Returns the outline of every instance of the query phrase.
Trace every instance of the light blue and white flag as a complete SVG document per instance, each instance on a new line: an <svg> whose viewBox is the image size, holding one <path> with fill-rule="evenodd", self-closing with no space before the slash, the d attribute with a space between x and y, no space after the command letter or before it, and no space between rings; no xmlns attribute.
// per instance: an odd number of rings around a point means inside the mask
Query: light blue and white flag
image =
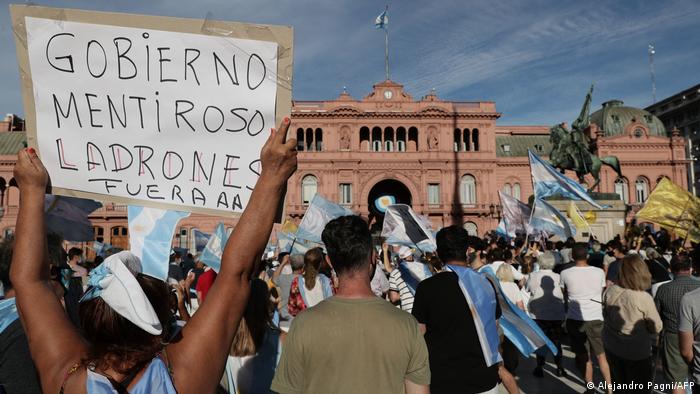
<svg viewBox="0 0 700 394"><path fill-rule="evenodd" d="M399 245L411 247L417 247L422 253L429 252L434 252L436 249L436 242L427 220L416 215L413 211L410 206L403 204L395 204L388 207L385 214L381 236L386 238L385 242L390 245Z"/></svg>
<svg viewBox="0 0 700 394"><path fill-rule="evenodd" d="M58 233L65 241L76 242L87 242L94 240L94 232L92 224L88 219L88 215L103 205L102 204L92 200L73 197L50 195L46 195L44 207L45 215L45 222L48 231Z"/></svg>
<svg viewBox="0 0 700 394"><path fill-rule="evenodd" d="M527 225L530 219L531 209L528 205L511 196L499 191L499 197L501 202L503 222L505 227L506 234L512 237L514 237L516 233L527 233Z"/></svg>
<svg viewBox="0 0 700 394"><path fill-rule="evenodd" d="M278 253L290 253L294 242L295 237L294 234L286 233L287 232L277 231L277 245Z"/></svg>
<svg viewBox="0 0 700 394"><path fill-rule="evenodd" d="M480 271L482 275L491 282L491 284L497 291L496 295L501 309L502 315L499 322L504 334L516 347L523 355L527 357L537 350L546 346L555 356L558 352L557 348L545 334L532 318L510 301L507 296L503 291L497 278L490 266L489 269Z"/></svg>
<svg viewBox="0 0 700 394"><path fill-rule="evenodd" d="M191 214L187 212L176 211L128 205L128 220L130 249L133 254L140 258L142 265L142 273L166 281L168 276L169 255L170 255L172 239L179 221Z"/></svg>
<svg viewBox="0 0 700 394"><path fill-rule="evenodd" d="M388 16L387 14L388 10L388 6L381 14L376 17L375 22L375 28L380 29L384 29L388 28Z"/></svg>
<svg viewBox="0 0 700 394"><path fill-rule="evenodd" d="M221 265L221 260L228 237L226 230L223 223L219 223L214 232L209 239L201 254L200 259L203 263L212 268L215 272L219 272Z"/></svg>
<svg viewBox="0 0 700 394"><path fill-rule="evenodd" d="M211 238L211 234L208 234L201 231L197 229L194 229L193 231L195 242L195 248L196 252L201 252L207 244L210 238Z"/></svg>
<svg viewBox="0 0 700 394"><path fill-rule="evenodd" d="M412 261L401 261L398 267L402 279L408 287L409 291L415 296L416 290L420 282L432 276L432 273L427 265L420 262Z"/></svg>
<svg viewBox="0 0 700 394"><path fill-rule="evenodd" d="M322 197L319 193L316 193L313 198L298 227L296 234L297 243L299 239L307 240L317 244L322 244L321 235L327 223L334 219L342 216L353 215L352 211L337 204L331 202Z"/></svg>
<svg viewBox="0 0 700 394"><path fill-rule="evenodd" d="M501 355L498 350L500 341L499 339L496 318L496 313L497 299L494 293L494 289L484 276L478 273L470 268L452 265L448 265L447 268L457 274L460 287L467 302L474 321L482 351L487 366L492 366L502 361Z"/></svg>
<svg viewBox="0 0 700 394"><path fill-rule="evenodd" d="M545 201L540 199L536 199L534 209L528 225L528 234L535 234L545 232L548 234L557 236L563 240L576 235L576 228L570 224L568 220L560 211L553 207Z"/></svg>
<svg viewBox="0 0 700 394"><path fill-rule="evenodd" d="M0 300L0 334L11 324L18 319L18 313L14 296L12 298Z"/></svg>
<svg viewBox="0 0 700 394"><path fill-rule="evenodd" d="M562 174L549 164L537 156L532 151L528 150L531 171L534 187L534 192L535 198L543 199L550 196L557 195L575 200L584 200L599 209L604 209L605 207L599 204L589 196L585 188L578 183Z"/></svg>
<svg viewBox="0 0 700 394"><path fill-rule="evenodd" d="M499 222L498 226L495 230L497 234L503 237L511 238L515 237L515 233L508 234L506 227L505 220L502 218Z"/></svg>
<svg viewBox="0 0 700 394"><path fill-rule="evenodd" d="M99 242L100 241L94 241L92 247L97 257L98 256L105 257L105 256L113 247L111 244Z"/></svg>

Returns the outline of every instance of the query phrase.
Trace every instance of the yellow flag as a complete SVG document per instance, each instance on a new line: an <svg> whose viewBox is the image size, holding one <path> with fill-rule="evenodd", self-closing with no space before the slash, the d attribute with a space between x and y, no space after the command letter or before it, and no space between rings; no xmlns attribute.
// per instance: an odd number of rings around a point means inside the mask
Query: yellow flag
<svg viewBox="0 0 700 394"><path fill-rule="evenodd" d="M597 220L597 213L594 211L589 211L585 213L584 216L585 219L588 224L594 224Z"/></svg>
<svg viewBox="0 0 700 394"><path fill-rule="evenodd" d="M287 218L282 224L280 230L285 233L291 234L295 234L298 228L298 227L291 219Z"/></svg>
<svg viewBox="0 0 700 394"><path fill-rule="evenodd" d="M571 201L567 209L567 215L572 222L580 233L587 231L589 228L588 222L582 217L573 201Z"/></svg>
<svg viewBox="0 0 700 394"><path fill-rule="evenodd" d="M644 206L636 215L637 218L658 224L670 230L683 238L687 238L694 242L700 242L700 226L698 222L700 219L700 199L699 199L666 178L663 178L650 195Z"/></svg>

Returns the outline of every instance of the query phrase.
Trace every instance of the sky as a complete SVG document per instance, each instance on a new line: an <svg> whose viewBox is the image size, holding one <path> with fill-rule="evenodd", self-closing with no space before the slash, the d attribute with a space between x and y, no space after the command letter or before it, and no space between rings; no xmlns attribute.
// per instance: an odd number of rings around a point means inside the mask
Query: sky
<svg viewBox="0 0 700 394"><path fill-rule="evenodd" d="M601 102L620 98L626 105L645 107L653 103L648 48L649 43L655 44L656 96L658 101L700 82L700 0L635 1L631 0L608 1L538 0L423 0L394 0L380 1L358 0L187 0L56 0L32 3L47 6L205 19L209 18L255 23L292 25L295 33L293 96L294 100L324 100L336 98L345 86L352 96L359 99L369 93L373 84L384 80L384 33L374 28L374 20L388 3L390 65L391 79L404 85L407 92L417 99L434 89L441 99L459 101L494 101L501 115L500 125L549 125L576 119L589 85L595 83L592 109L599 109ZM0 112L23 114L15 47L7 0L0 0Z"/></svg>

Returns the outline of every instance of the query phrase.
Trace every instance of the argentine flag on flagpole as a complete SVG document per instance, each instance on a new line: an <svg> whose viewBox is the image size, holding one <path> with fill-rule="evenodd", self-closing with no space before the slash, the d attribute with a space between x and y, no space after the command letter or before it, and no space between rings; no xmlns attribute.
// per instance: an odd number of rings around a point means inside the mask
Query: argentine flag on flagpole
<svg viewBox="0 0 700 394"><path fill-rule="evenodd" d="M315 243L322 244L321 235L327 223L336 218L343 216L353 215L353 212L337 204L330 202L317 193L314 196L298 227L296 234L297 243L300 238Z"/></svg>
<svg viewBox="0 0 700 394"><path fill-rule="evenodd" d="M171 249L172 239L178 222L183 218L189 216L190 212L184 212L128 205L128 214L129 239L131 252L141 259L143 273L162 280L167 280L169 259Z"/></svg>
<svg viewBox="0 0 700 394"><path fill-rule="evenodd" d="M387 17L388 6L380 15L376 17L375 22L375 28L380 29L386 29L388 26L388 15Z"/></svg>
<svg viewBox="0 0 700 394"><path fill-rule="evenodd" d="M529 159L533 183L535 198L542 199L557 194L563 197L578 200L584 200L599 209L606 208L599 204L589 196L585 188L578 183L562 174L549 164L544 161L528 149Z"/></svg>
<svg viewBox="0 0 700 394"><path fill-rule="evenodd" d="M534 203L534 208L527 227L528 234L535 234L543 231L549 234L557 235L560 239L565 240L576 235L576 231L575 227L571 225L566 217L557 209L553 207L545 201L538 198Z"/></svg>

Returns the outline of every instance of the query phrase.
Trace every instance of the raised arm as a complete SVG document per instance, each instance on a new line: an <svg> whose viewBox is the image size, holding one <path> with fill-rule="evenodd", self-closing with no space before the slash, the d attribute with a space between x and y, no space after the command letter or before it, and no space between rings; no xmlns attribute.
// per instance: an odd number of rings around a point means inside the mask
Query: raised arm
<svg viewBox="0 0 700 394"><path fill-rule="evenodd" d="M230 346L248 299L250 277L267 243L278 207L283 197L287 181L296 168L296 140L285 141L290 121L286 118L279 130L273 131L261 152L262 171L248 204L242 215L223 252L221 269L203 304L183 329L181 339L167 347L168 356L173 367L175 385L178 392L214 392L223 373ZM191 373L192 364L197 366L197 373Z"/></svg>
<svg viewBox="0 0 700 394"><path fill-rule="evenodd" d="M43 392L58 392L64 375L73 363L80 361L86 353L86 346L78 331L70 322L49 281L49 266L44 217L44 197L48 179L48 173L33 149L29 148L19 152L14 174L20 190L20 205L16 228L12 264L10 274L22 323L28 339L31 353L40 377Z"/></svg>

